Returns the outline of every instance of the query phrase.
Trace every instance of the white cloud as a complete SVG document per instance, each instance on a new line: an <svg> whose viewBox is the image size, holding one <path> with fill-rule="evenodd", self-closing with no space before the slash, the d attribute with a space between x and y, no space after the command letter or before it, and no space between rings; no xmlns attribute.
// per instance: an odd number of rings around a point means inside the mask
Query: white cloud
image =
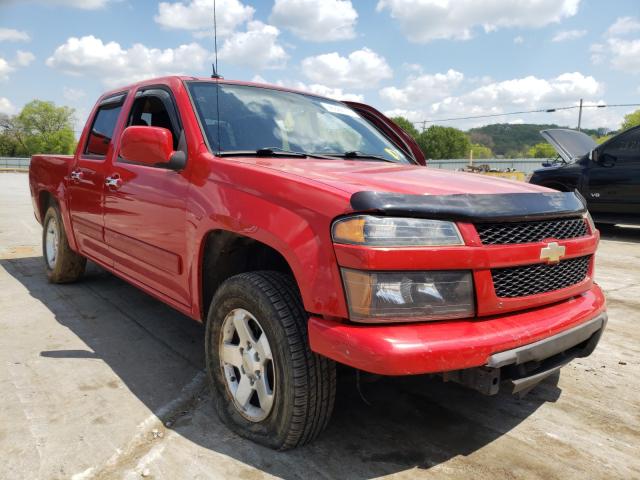
<svg viewBox="0 0 640 480"><path fill-rule="evenodd" d="M302 70L305 76L315 83L332 87L369 88L374 87L381 81L392 77L392 70L384 58L366 47L352 52L348 56L344 57L335 52L305 58L302 62Z"/></svg>
<svg viewBox="0 0 640 480"><path fill-rule="evenodd" d="M20 67L25 67L32 63L35 59L35 55L28 51L17 50L15 64Z"/></svg>
<svg viewBox="0 0 640 480"><path fill-rule="evenodd" d="M506 112L536 110L542 108L577 104L579 98L584 98L586 103L601 102L599 98L605 87L594 78L577 72L563 74L547 79L530 76L485 84L462 93L443 97L425 102L411 101L391 103L387 113L393 115L402 115L414 121L493 114L501 114ZM551 113L530 114L523 118L528 122L557 122L564 125L578 113L573 110ZM466 128L484 124L510 121L510 117L498 117L446 123L460 128ZM606 116L592 114L590 118L593 125L613 127L618 118L614 115Z"/></svg>
<svg viewBox="0 0 640 480"><path fill-rule="evenodd" d="M361 94L355 93L346 93L340 88L334 88L319 84L308 84L298 81L294 81L276 80L275 85L305 92L338 100L349 101L363 102L365 97ZM271 84L265 78L260 75L254 75L251 80L251 82L263 84Z"/></svg>
<svg viewBox="0 0 640 480"><path fill-rule="evenodd" d="M326 97L342 101L347 101L364 102L364 95L356 93L345 93L342 88L334 88L319 84L306 84L302 82L297 82L288 85L286 84L282 84L285 86L317 95Z"/></svg>
<svg viewBox="0 0 640 480"><path fill-rule="evenodd" d="M12 104L10 100L5 97L0 97L0 113L11 115L15 113L16 109L14 105Z"/></svg>
<svg viewBox="0 0 640 480"><path fill-rule="evenodd" d="M355 36L354 28L358 15L350 0L276 0L270 17L270 22L280 27L288 29L297 36L305 40L320 42L350 39Z"/></svg>
<svg viewBox="0 0 640 480"><path fill-rule="evenodd" d="M238 32L233 34L225 40L219 52L219 58L235 64L242 65L258 69L283 67L286 63L288 56L282 45L278 42L279 30L274 26L265 24L259 21L252 21L247 24L247 30L244 32Z"/></svg>
<svg viewBox="0 0 640 480"><path fill-rule="evenodd" d="M640 73L640 39L630 40L625 40L617 38L608 39L607 47L611 64L614 68L618 70L636 74Z"/></svg>
<svg viewBox="0 0 640 480"><path fill-rule="evenodd" d="M448 96L460 85L464 78L463 73L450 69L446 73L426 74L409 77L404 88L399 88L394 86L383 88L380 92L381 98L397 106L405 106L424 104Z"/></svg>
<svg viewBox="0 0 640 480"><path fill-rule="evenodd" d="M561 42L565 41L574 40L583 37L588 32L585 30L567 30L565 31L560 31L555 34L552 39L553 42Z"/></svg>
<svg viewBox="0 0 640 480"><path fill-rule="evenodd" d="M392 18L398 21L404 33L410 41L422 43L437 39L450 39L467 40L471 38L478 27L488 32L507 27L525 27L536 28L560 21L577 13L580 0L493 0L489 1L467 0L378 0L377 11L388 9Z"/></svg>
<svg viewBox="0 0 640 480"><path fill-rule="evenodd" d="M66 100L71 102L75 102L82 99L86 96L86 92L84 90L64 86L63 89L63 96Z"/></svg>
<svg viewBox="0 0 640 480"><path fill-rule="evenodd" d="M5 41L14 42L25 41L29 41L30 39L29 35L26 32L13 29L5 28L0 28L0 42Z"/></svg>
<svg viewBox="0 0 640 480"><path fill-rule="evenodd" d="M0 81L4 81L8 80L9 76L10 73L14 71L14 69L4 58L0 57Z"/></svg>
<svg viewBox="0 0 640 480"><path fill-rule="evenodd" d="M155 21L166 28L175 29L192 30L197 37L210 36L213 32L213 14L214 0L189 0L174 2L161 2L158 7L158 14L154 17ZM216 9L217 36L224 37L230 35L243 23L252 19L255 9L245 5L240 0L217 0Z"/></svg>
<svg viewBox="0 0 640 480"><path fill-rule="evenodd" d="M515 38L514 36L513 43L516 44L523 44L524 42L524 38L521 36L516 36Z"/></svg>
<svg viewBox="0 0 640 480"><path fill-rule="evenodd" d="M590 49L591 55L591 59L594 64L601 64L607 60L614 69L634 74L640 74L640 38L630 39L620 37L640 30L640 23L637 19L630 17L622 17L617 19L615 23L610 26L605 34L606 40L602 43L596 43L591 45Z"/></svg>
<svg viewBox="0 0 640 480"><path fill-rule="evenodd" d="M608 29L606 33L609 36L621 36L638 31L640 31L640 22L637 18L631 17L619 17Z"/></svg>
<svg viewBox="0 0 640 480"><path fill-rule="evenodd" d="M138 43L128 49L124 49L116 42L105 43L100 39L91 35L80 38L71 37L63 44L56 48L53 54L45 61L48 66L73 75L89 75L102 79L107 86L114 86L162 75L193 73L204 68L206 62L209 58L209 52L196 43L185 44L173 49L169 48L163 50L155 48L150 48Z"/></svg>

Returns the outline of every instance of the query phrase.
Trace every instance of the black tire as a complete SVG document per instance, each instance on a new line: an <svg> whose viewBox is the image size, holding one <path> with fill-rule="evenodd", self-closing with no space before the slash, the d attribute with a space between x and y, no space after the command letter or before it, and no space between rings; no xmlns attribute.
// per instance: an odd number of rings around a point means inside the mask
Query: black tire
<svg viewBox="0 0 640 480"><path fill-rule="evenodd" d="M212 301L206 324L206 363L216 411L221 420L234 432L259 444L278 450L291 449L311 442L326 428L332 412L335 398L336 383L335 362L312 352L309 347L307 331L308 316L304 309L296 286L290 277L279 272L261 271L236 275L223 283L217 291ZM223 321L234 309L243 309L249 312L258 320L273 353L274 387L273 405L267 417L260 421L251 421L241 414L230 393L220 359L220 347Z"/></svg>
<svg viewBox="0 0 640 480"><path fill-rule="evenodd" d="M59 209L56 205L50 205L46 212L43 224L42 244L43 254L46 272L48 279L51 283L67 283L76 281L81 277L85 270L86 264L86 258L81 256L72 250L69 245ZM56 229L57 233L57 248L54 248L55 257L50 266L50 264L47 246L47 234L49 226Z"/></svg>

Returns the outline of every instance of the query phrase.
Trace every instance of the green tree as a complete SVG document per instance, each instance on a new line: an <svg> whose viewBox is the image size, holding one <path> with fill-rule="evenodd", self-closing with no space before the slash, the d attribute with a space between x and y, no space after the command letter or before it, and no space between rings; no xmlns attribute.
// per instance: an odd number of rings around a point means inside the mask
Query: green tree
<svg viewBox="0 0 640 480"><path fill-rule="evenodd" d="M610 139L614 135L604 135L606 136L596 137L595 140L597 144L601 144Z"/></svg>
<svg viewBox="0 0 640 480"><path fill-rule="evenodd" d="M462 131L452 127L446 127L434 125L423 132L419 134L416 140L425 155L427 159L444 159L465 158L471 146L471 143L467 135Z"/></svg>
<svg viewBox="0 0 640 480"><path fill-rule="evenodd" d="M12 134L13 123L12 122L12 118L4 114L0 114L0 156L6 156L8 157L17 156L18 146L16 139Z"/></svg>
<svg viewBox="0 0 640 480"><path fill-rule="evenodd" d="M494 158L495 156L490 148L482 144L472 143L470 146L470 152L467 153L467 158L472 153L473 159L485 159Z"/></svg>
<svg viewBox="0 0 640 480"><path fill-rule="evenodd" d="M558 156L553 146L548 143L542 142L543 143L538 143L528 149L527 156L531 158L552 158Z"/></svg>
<svg viewBox="0 0 640 480"><path fill-rule="evenodd" d="M625 116L621 126L622 130L626 130L635 126L640 125L640 109L626 115Z"/></svg>
<svg viewBox="0 0 640 480"><path fill-rule="evenodd" d="M38 153L63 154L69 154L73 152L76 143L73 128L73 120L74 110L68 107L58 107L52 102L33 100L24 106L21 112L17 116L6 118L0 125L1 135L5 138L5 142L0 142L0 148L9 149L13 148L13 155L23 155L28 156Z"/></svg>
<svg viewBox="0 0 640 480"><path fill-rule="evenodd" d="M400 116L390 118L393 121L414 139L418 137L419 133L413 124L413 123L404 117Z"/></svg>

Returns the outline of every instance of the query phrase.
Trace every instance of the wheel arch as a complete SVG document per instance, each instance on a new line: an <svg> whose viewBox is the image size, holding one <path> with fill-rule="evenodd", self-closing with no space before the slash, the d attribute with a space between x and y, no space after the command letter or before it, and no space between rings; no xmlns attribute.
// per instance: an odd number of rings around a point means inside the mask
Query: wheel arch
<svg viewBox="0 0 640 480"><path fill-rule="evenodd" d="M227 279L237 274L260 270L269 270L281 272L291 276L298 287L294 272L289 262L281 252L269 245L253 238L223 229L215 229L207 232L201 244L199 285L200 315L202 319L206 317L210 303L219 286Z"/></svg>

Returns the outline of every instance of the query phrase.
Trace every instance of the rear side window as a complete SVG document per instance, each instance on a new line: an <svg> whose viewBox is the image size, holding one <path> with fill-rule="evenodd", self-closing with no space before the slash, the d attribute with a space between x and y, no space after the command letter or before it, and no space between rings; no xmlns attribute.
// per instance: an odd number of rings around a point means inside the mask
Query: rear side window
<svg viewBox="0 0 640 480"><path fill-rule="evenodd" d="M122 108L122 102L115 104L107 104L99 108L94 118L85 148L84 153L90 155L105 156L107 152L112 139L116 124Z"/></svg>

